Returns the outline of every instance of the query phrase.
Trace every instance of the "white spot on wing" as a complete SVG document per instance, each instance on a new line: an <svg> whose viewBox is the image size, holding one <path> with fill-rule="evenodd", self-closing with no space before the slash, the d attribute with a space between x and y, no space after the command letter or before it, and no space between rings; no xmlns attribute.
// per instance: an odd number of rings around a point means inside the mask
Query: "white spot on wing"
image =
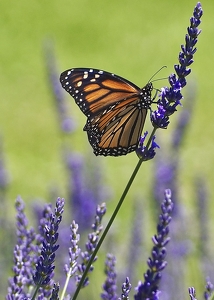
<svg viewBox="0 0 214 300"><path fill-rule="evenodd" d="M85 72L84 73L83 79L87 79L88 77L88 72L87 71Z"/></svg>

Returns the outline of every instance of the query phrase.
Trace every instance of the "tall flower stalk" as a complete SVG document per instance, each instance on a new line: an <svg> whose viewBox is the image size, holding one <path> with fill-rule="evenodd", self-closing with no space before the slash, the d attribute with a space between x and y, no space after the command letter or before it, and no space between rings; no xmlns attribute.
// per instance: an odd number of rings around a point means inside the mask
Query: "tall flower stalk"
<svg viewBox="0 0 214 300"><path fill-rule="evenodd" d="M157 234L153 236L153 242L154 244L151 255L147 262L149 268L144 275L144 282L140 282L137 289L137 293L134 298L136 300L153 299L158 299L159 292L159 283L161 278L161 274L167 264L165 260L166 256L166 246L169 241L168 233L169 235L169 224L171 221L171 216L173 208L173 204L171 200L171 191L166 189L165 194L165 199L162 204L161 207L162 212L159 217L159 222L157 226Z"/></svg>
<svg viewBox="0 0 214 300"><path fill-rule="evenodd" d="M32 298L32 300L35 299L37 293L41 287L45 287L45 292L44 296L50 296L51 292L51 288L50 284L49 284L54 274L54 270L55 268L54 264L55 258L55 253L60 246L56 244L58 239L58 233L59 225L62 219L62 215L64 210L64 199L58 198L56 204L55 213L50 215L50 218L44 228L44 237L40 256L36 264L36 271L33 277L34 282L36 286L36 289Z"/></svg>

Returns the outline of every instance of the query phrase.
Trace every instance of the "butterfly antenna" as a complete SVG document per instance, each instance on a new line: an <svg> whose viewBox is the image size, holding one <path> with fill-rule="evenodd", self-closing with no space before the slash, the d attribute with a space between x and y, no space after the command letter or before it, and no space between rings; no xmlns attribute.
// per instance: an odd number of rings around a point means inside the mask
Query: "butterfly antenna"
<svg viewBox="0 0 214 300"><path fill-rule="evenodd" d="M152 82L151 81L162 69L168 67L166 66L162 66L159 70L155 72L149 80L148 82ZM159 80L161 79L155 79L157 80L153 80L153 82Z"/></svg>

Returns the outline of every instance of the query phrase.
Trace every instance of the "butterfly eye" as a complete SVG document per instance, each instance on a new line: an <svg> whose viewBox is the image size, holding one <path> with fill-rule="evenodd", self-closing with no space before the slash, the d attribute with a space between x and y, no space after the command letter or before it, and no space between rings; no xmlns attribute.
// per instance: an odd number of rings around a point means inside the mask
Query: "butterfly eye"
<svg viewBox="0 0 214 300"><path fill-rule="evenodd" d="M151 94L153 87L151 82L141 89L131 82L121 77L111 73L100 70L84 68L76 68L65 71L61 74L60 79L62 86L74 99L81 110L87 117L87 122L84 128L88 135L88 139L94 151L95 155L106 155L116 156L125 155L133 151L137 148L146 118L147 112L152 102Z"/></svg>

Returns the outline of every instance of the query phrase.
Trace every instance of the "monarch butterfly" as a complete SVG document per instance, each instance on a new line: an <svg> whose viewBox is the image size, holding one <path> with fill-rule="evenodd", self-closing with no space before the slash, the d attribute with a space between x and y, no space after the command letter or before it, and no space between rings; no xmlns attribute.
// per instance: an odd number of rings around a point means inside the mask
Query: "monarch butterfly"
<svg viewBox="0 0 214 300"><path fill-rule="evenodd" d="M117 75L101 70L86 68L74 68L65 71L61 74L60 79L62 86L74 99L76 103L87 118L86 126L82 129L87 132L89 142L93 149L95 155L114 156L118 156L125 155L133 151L137 148L146 118L147 112L151 105L153 100L151 94L153 87L151 82L147 83L142 89L131 82Z"/></svg>

